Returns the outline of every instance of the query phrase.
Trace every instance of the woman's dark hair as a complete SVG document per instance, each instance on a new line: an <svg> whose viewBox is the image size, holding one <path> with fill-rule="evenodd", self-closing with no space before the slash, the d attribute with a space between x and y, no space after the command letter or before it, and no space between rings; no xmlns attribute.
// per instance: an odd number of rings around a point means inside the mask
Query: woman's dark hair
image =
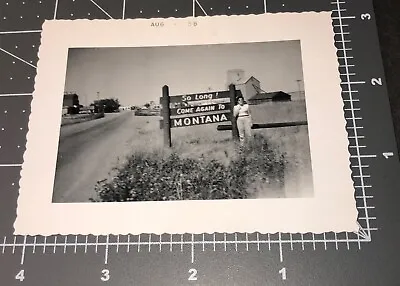
<svg viewBox="0 0 400 286"><path fill-rule="evenodd" d="M244 102L244 97L240 95L241 96L237 96L236 99L236 103L238 103L239 99L243 99Z"/></svg>
<svg viewBox="0 0 400 286"><path fill-rule="evenodd" d="M236 105L239 101L239 99L243 99L243 103L246 103L246 99L245 101L243 95L240 95L236 97Z"/></svg>

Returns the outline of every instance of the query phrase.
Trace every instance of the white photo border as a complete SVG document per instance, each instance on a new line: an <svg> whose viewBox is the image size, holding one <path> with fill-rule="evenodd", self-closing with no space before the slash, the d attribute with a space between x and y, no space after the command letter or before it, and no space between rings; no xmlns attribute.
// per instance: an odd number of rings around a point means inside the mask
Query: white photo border
<svg viewBox="0 0 400 286"><path fill-rule="evenodd" d="M296 233L349 232L358 231L356 204L350 166L350 158L341 92L339 68L334 41L331 12L305 12L252 15L118 20L45 20L43 27L35 87L32 100L26 149L22 166L16 219L14 225L14 234L21 235L88 234L101 235L105 234L182 233L247 232L274 233L279 232ZM95 203L52 203L52 197L60 131L62 102L64 91L68 53L68 48L138 47L219 44L281 41L300 40L301 46L314 191L314 198L256 199L198 201ZM156 27L151 23L163 23Z"/></svg>

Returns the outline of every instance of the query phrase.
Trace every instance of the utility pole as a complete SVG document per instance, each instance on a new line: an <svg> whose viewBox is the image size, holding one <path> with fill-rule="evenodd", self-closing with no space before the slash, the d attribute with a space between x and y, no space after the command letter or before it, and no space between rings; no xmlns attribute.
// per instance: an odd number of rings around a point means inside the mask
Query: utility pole
<svg viewBox="0 0 400 286"><path fill-rule="evenodd" d="M170 106L169 87L165 84L162 89L162 109L163 123L164 143L164 147L168 148L172 148L171 135L170 114Z"/></svg>
<svg viewBox="0 0 400 286"><path fill-rule="evenodd" d="M301 81L303 80L300 79L295 80L297 81L298 89L298 95L300 99L301 97Z"/></svg>
<svg viewBox="0 0 400 286"><path fill-rule="evenodd" d="M238 132L236 119L233 112L235 104L236 104L236 89L234 84L230 84L229 87L230 103L231 115L232 133L232 137L234 141L238 141L239 139L239 134Z"/></svg>

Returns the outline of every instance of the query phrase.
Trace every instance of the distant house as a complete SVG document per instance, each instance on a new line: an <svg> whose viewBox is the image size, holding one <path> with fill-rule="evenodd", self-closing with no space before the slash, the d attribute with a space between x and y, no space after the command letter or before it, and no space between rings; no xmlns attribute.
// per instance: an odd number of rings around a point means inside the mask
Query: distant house
<svg viewBox="0 0 400 286"><path fill-rule="evenodd" d="M291 95L287 93L280 91L276 92L266 92L258 93L250 98L248 99L248 103L251 104L258 104L266 102L275 101L290 101L291 99Z"/></svg>
<svg viewBox="0 0 400 286"><path fill-rule="evenodd" d="M80 106L79 105L79 96L75 93L66 93L65 95L64 93L63 106L64 107Z"/></svg>
<svg viewBox="0 0 400 286"><path fill-rule="evenodd" d="M131 110L131 106L120 106L119 109L121 111Z"/></svg>
<svg viewBox="0 0 400 286"><path fill-rule="evenodd" d="M244 99L247 101L252 97L258 93L262 91L260 87L260 81L255 78L256 77L251 76L250 78L243 82L239 82L235 84L237 90L240 90L242 94Z"/></svg>
<svg viewBox="0 0 400 286"><path fill-rule="evenodd" d="M79 113L80 106L79 102L79 98L77 94L75 93L66 93L64 94L63 103L63 109L67 109L68 110L67 113L70 114L75 114Z"/></svg>
<svg viewBox="0 0 400 286"><path fill-rule="evenodd" d="M272 92L266 92L261 88L260 81L253 76L252 76L243 82L239 82L235 83L236 89L240 91L246 101L250 104L258 104L263 102L274 101L291 101L291 95L282 91Z"/></svg>

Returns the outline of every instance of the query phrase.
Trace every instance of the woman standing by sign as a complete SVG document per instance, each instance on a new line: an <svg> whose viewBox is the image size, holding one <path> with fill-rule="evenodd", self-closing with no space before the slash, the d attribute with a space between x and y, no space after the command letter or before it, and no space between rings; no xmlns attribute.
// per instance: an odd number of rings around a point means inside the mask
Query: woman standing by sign
<svg viewBox="0 0 400 286"><path fill-rule="evenodd" d="M237 103L234 107L233 113L237 121L237 125L240 141L242 144L246 141L250 140L252 135L251 134L251 125L252 127L251 116L249 110L249 106L246 102L245 104L244 98L241 96L237 98Z"/></svg>

